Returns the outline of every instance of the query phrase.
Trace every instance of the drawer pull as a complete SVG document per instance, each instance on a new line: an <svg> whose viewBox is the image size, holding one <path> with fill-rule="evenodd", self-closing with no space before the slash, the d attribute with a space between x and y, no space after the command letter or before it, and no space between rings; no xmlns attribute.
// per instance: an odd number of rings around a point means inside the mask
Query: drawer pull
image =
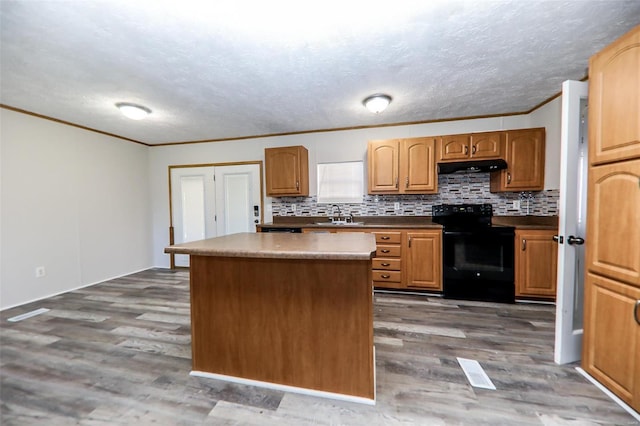
<svg viewBox="0 0 640 426"><path fill-rule="evenodd" d="M387 267L385 266L390 266L390 263L381 263L381 265Z"/></svg>
<svg viewBox="0 0 640 426"><path fill-rule="evenodd" d="M381 252L384 253L388 253L391 251L388 249L382 249Z"/></svg>
<svg viewBox="0 0 640 426"><path fill-rule="evenodd" d="M390 275L381 275L381 278L387 279L390 278Z"/></svg>
<svg viewBox="0 0 640 426"><path fill-rule="evenodd" d="M391 238L388 236L382 236L381 239L384 240L388 240Z"/></svg>

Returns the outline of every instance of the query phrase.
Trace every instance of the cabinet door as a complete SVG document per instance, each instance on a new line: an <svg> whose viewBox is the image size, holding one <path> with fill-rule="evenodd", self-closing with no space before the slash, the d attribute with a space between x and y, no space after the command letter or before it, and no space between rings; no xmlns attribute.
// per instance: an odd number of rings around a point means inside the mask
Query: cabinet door
<svg viewBox="0 0 640 426"><path fill-rule="evenodd" d="M601 164L609 162L640 157L640 26L638 26L624 36L591 58L589 72L589 161L593 164Z"/></svg>
<svg viewBox="0 0 640 426"><path fill-rule="evenodd" d="M406 262L406 285L409 287L416 287L442 291L441 262L442 243L441 230L436 231L410 231L406 232L405 254Z"/></svg>
<svg viewBox="0 0 640 426"><path fill-rule="evenodd" d="M437 178L435 156L435 144L436 140L433 138L413 138L402 140L400 146L400 176L403 181L400 182L401 192L406 193L437 193Z"/></svg>
<svg viewBox="0 0 640 426"><path fill-rule="evenodd" d="M268 196L306 196L309 194L308 181L308 153L307 149L301 146L290 146L292 147L265 148L265 159L266 191Z"/></svg>
<svg viewBox="0 0 640 426"><path fill-rule="evenodd" d="M556 231L538 230L516 230L515 243L515 262L516 296L535 297L540 298L555 299L556 293L557 271L557 245L552 238Z"/></svg>
<svg viewBox="0 0 640 426"><path fill-rule="evenodd" d="M466 134L461 135L450 135L441 137L438 142L438 162L457 161L468 159L470 155L470 135Z"/></svg>
<svg viewBox="0 0 640 426"><path fill-rule="evenodd" d="M590 374L636 410L640 410L640 328L638 306L640 302L640 289L589 273L586 280L585 297L584 337L582 360L582 367Z"/></svg>
<svg viewBox="0 0 640 426"><path fill-rule="evenodd" d="M491 173L491 192L516 191L541 191L544 187L545 132L542 128L506 131L505 154L505 159L508 165L508 169Z"/></svg>
<svg viewBox="0 0 640 426"><path fill-rule="evenodd" d="M471 151L470 154L471 158L476 159L488 159L501 158L502 154L502 147L504 143L503 139L505 132L488 132L486 133L482 133L472 134L470 140Z"/></svg>
<svg viewBox="0 0 640 426"><path fill-rule="evenodd" d="M640 159L607 165L591 167L589 173L589 189L586 244L586 260L590 271L640 287Z"/></svg>
<svg viewBox="0 0 640 426"><path fill-rule="evenodd" d="M368 191L370 194L375 193L399 193L398 173L399 161L399 140L383 140L381 141L370 141L368 145Z"/></svg>

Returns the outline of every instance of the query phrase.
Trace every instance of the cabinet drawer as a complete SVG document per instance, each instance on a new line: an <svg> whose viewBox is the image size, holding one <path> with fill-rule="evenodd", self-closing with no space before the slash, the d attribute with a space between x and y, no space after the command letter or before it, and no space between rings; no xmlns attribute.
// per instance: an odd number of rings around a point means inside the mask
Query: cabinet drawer
<svg viewBox="0 0 640 426"><path fill-rule="evenodd" d="M376 239L376 243L381 244L401 244L401 232L397 232L374 232L374 234Z"/></svg>
<svg viewBox="0 0 640 426"><path fill-rule="evenodd" d="M377 245L377 249L376 252L375 257L401 257L401 247L393 245Z"/></svg>
<svg viewBox="0 0 640 426"><path fill-rule="evenodd" d="M372 269L376 270L390 270L401 271L401 259L374 258L372 261Z"/></svg>
<svg viewBox="0 0 640 426"><path fill-rule="evenodd" d="M401 271L383 271L373 270L372 273L373 281L382 282L401 282Z"/></svg>

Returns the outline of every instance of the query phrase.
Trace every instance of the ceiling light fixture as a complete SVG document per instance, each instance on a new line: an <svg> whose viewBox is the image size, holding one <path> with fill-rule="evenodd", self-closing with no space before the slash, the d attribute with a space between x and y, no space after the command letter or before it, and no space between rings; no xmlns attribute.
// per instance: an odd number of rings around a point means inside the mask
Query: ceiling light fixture
<svg viewBox="0 0 640 426"><path fill-rule="evenodd" d="M144 106L136 104L123 102L120 102L115 104L117 108L119 108L123 115L131 119L136 120L141 120L147 117L152 111L148 108Z"/></svg>
<svg viewBox="0 0 640 426"><path fill-rule="evenodd" d="M377 114L380 113L386 109L392 100L391 96L384 94L375 94L368 97L363 100L363 105L370 111Z"/></svg>

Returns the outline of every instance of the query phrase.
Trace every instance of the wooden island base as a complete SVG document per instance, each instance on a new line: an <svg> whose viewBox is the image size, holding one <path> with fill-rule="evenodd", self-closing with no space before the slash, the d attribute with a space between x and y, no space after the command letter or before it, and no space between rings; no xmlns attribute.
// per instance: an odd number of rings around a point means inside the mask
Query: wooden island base
<svg viewBox="0 0 640 426"><path fill-rule="evenodd" d="M259 258L192 254L190 258L190 274L192 337L192 375L207 377L371 404L375 402L371 260L366 258ZM325 235L296 238L332 238ZM373 237L370 246L375 249Z"/></svg>

